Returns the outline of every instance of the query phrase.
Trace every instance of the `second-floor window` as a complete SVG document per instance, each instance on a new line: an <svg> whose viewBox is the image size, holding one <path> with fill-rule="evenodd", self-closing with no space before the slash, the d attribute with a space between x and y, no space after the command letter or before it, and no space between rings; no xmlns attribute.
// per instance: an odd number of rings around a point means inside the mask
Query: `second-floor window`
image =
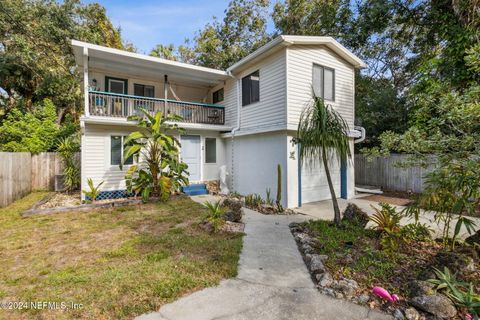
<svg viewBox="0 0 480 320"><path fill-rule="evenodd" d="M154 86L149 85L135 84L134 85L134 95L139 96L147 97L151 97L153 98L155 96L154 91Z"/></svg>
<svg viewBox="0 0 480 320"><path fill-rule="evenodd" d="M224 89L222 88L218 90L214 92L213 91L212 100L213 104L220 102L224 100Z"/></svg>
<svg viewBox="0 0 480 320"><path fill-rule="evenodd" d="M258 70L242 78L242 106L245 106L251 104L260 100L260 88L259 83L260 79L259 74L259 70Z"/></svg>
<svg viewBox="0 0 480 320"><path fill-rule="evenodd" d="M335 101L335 73L334 69L328 68L320 65L314 64L313 67L313 89L315 96L320 97L326 100Z"/></svg>

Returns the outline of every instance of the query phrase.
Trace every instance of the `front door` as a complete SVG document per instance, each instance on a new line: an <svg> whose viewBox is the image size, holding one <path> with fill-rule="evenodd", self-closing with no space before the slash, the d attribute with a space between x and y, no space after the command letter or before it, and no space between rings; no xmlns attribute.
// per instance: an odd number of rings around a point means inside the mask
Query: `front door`
<svg viewBox="0 0 480 320"><path fill-rule="evenodd" d="M183 161L188 165L189 177L189 181L201 181L201 158L200 160L201 151L200 136L194 135L181 135L181 156Z"/></svg>
<svg viewBox="0 0 480 320"><path fill-rule="evenodd" d="M127 89L128 84L127 80L123 79L114 78L106 77L106 91L113 93L120 94L127 94L128 90ZM127 116L127 108L128 104L126 98L118 96L111 97L110 111L112 115L117 116Z"/></svg>

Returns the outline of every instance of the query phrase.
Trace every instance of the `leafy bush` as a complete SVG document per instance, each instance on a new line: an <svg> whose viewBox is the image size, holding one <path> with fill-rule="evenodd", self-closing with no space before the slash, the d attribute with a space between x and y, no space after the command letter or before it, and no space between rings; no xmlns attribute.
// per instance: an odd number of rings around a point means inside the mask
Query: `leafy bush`
<svg viewBox="0 0 480 320"><path fill-rule="evenodd" d="M175 131L181 131L176 124L170 124L171 121L177 121L182 118L171 114L164 116L161 112L157 112L155 116L151 116L145 109L139 109L143 113L143 117L138 116L130 117L128 119L138 121L138 127L142 130L131 133L124 142L125 149L123 162L133 156L135 160L135 164L131 165L125 176L128 191L137 194L141 194L144 201L146 201L152 196L158 197L162 201L167 201L172 191L178 190L183 185L188 184L188 174L187 170L188 166L179 159L179 142L175 137L167 132Z"/></svg>
<svg viewBox="0 0 480 320"><path fill-rule="evenodd" d="M94 186L93 180L90 178L88 178L87 181L90 191L82 190L82 191L90 200L90 201L94 202L98 196L100 192L100 187L104 182L105 181L100 182L97 186Z"/></svg>
<svg viewBox="0 0 480 320"><path fill-rule="evenodd" d="M214 203L207 201L205 203L204 201L204 206L208 209L207 213L204 218L209 222L211 223L215 231L219 231L221 227L225 222L224 218L225 211L221 204L220 200Z"/></svg>
<svg viewBox="0 0 480 320"><path fill-rule="evenodd" d="M349 222L360 227L365 228L369 220L369 218L367 214L356 205L352 203L348 203L347 207L343 213L342 222L348 221Z"/></svg>
<svg viewBox="0 0 480 320"><path fill-rule="evenodd" d="M33 112L25 112L18 108L12 109L7 116L0 127L0 151L17 152L29 152L36 153L53 150L57 138L61 130L56 122L57 118L55 106L50 99L46 99L41 103L37 103L34 107Z"/></svg>
<svg viewBox="0 0 480 320"><path fill-rule="evenodd" d="M426 241L431 240L431 234L432 230L427 224L417 223L412 223L406 225L401 228L400 233L400 235L404 241Z"/></svg>

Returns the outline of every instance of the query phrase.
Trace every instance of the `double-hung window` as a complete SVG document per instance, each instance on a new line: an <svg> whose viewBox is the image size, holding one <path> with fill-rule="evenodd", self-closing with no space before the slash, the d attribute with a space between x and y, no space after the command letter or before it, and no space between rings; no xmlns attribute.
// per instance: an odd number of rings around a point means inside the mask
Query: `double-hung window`
<svg viewBox="0 0 480 320"><path fill-rule="evenodd" d="M259 83L260 81L259 70L258 70L242 78L242 106L245 106L251 104L260 100L260 87Z"/></svg>
<svg viewBox="0 0 480 320"><path fill-rule="evenodd" d="M122 161L124 154L124 142L126 138L126 136L111 136L110 140L110 159L111 159L110 163L112 166L115 165L120 165ZM127 159L126 160L124 164L129 165L133 164L133 158L132 156Z"/></svg>
<svg viewBox="0 0 480 320"><path fill-rule="evenodd" d="M314 64L313 67L313 90L316 97L322 98L325 100L335 101L335 73L334 69L328 68L320 65Z"/></svg>

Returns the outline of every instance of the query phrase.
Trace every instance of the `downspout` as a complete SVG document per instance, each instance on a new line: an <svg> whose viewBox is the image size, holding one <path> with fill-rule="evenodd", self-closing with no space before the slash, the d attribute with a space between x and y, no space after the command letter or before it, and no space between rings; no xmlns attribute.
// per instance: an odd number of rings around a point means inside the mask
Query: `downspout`
<svg viewBox="0 0 480 320"><path fill-rule="evenodd" d="M234 78L236 83L236 93L237 115L237 122L236 126L232 129L231 134L231 170L230 177L231 175L230 184L231 184L230 188L233 192L234 190L234 163L235 165L234 156L234 151L235 133L240 129L241 121L241 116L240 95L240 82L238 78L234 76L231 72L227 73Z"/></svg>
<svg viewBox="0 0 480 320"><path fill-rule="evenodd" d="M355 130L359 130L361 133L361 137L357 139L354 139L354 144L356 144L364 141L366 137L366 132L365 128L364 128L360 126L354 126L354 127Z"/></svg>

